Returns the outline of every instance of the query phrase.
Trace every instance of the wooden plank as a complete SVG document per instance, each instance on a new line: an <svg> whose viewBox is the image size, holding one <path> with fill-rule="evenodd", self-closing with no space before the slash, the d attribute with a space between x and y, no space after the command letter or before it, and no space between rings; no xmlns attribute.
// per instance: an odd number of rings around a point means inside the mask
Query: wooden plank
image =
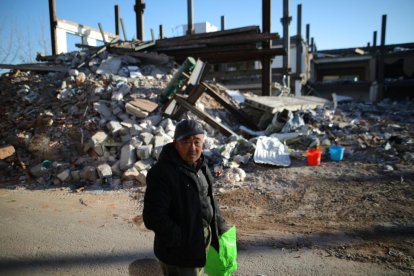
<svg viewBox="0 0 414 276"><path fill-rule="evenodd" d="M208 114L204 112L199 110L194 106L187 102L185 97L175 94L174 97L175 100L186 109L191 112L202 120L204 121L214 128L218 130L225 136L238 135L232 131L232 130L217 122Z"/></svg>
<svg viewBox="0 0 414 276"><path fill-rule="evenodd" d="M218 102L237 118L240 122L242 124L254 130L258 130L258 126L252 122L250 120L247 116L241 112L236 108L229 102L215 91L211 86L204 82L202 82L202 86L206 88L206 93L213 98Z"/></svg>

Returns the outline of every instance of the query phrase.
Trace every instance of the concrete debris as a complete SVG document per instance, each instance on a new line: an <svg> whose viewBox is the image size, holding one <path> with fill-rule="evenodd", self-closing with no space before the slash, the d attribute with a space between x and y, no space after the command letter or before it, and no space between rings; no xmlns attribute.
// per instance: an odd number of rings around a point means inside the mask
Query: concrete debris
<svg viewBox="0 0 414 276"><path fill-rule="evenodd" d="M84 56L72 53L59 55L56 59L56 65L71 65L67 71L43 72L17 70L3 74L0 78L1 121L0 126L0 182L18 178L22 179L23 166L38 185L64 185L70 183L80 183L84 185L99 183L114 188L143 186L148 170L158 158L163 146L172 141L176 124L182 118L196 118L202 115L185 110L179 118L172 118L163 113L162 95L171 84L178 67L172 61L154 64L145 63L137 57L104 52L87 61ZM235 182L242 182L247 178L243 168L251 162L288 167L293 162L306 163L305 151L310 148L320 148L326 153L331 145L345 146L344 160L355 160L381 164L381 168L385 173L397 170L402 166L412 166L414 159L414 102L392 102L388 100L373 104L349 100L340 102L335 94L335 106L331 101L314 97L260 97L234 91L214 90L211 82L202 84L209 88L209 94L201 96L193 106L195 111L203 106L203 125L207 134L205 142L205 155L215 174ZM234 115L241 115L234 110L239 109L256 123L257 129L252 129L241 123ZM233 108L232 113L222 108L209 95L218 97L224 103L237 102L237 108ZM327 153L323 154L322 162L330 161ZM220 124L221 129L216 128L212 121Z"/></svg>
<svg viewBox="0 0 414 276"><path fill-rule="evenodd" d="M7 158L11 156L15 153L15 148L11 145L5 145L7 146L0 147L0 159L2 160Z"/></svg>

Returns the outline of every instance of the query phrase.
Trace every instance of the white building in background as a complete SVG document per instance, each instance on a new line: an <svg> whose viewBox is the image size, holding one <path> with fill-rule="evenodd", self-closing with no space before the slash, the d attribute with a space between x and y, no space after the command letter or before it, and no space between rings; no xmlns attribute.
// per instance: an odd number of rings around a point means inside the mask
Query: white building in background
<svg viewBox="0 0 414 276"><path fill-rule="evenodd" d="M208 22L200 22L202 23L197 23L193 24L194 26L195 33L201 33L214 32L219 30L220 29L216 26ZM187 24L183 25L182 26L182 31L181 35L186 35L188 29Z"/></svg>

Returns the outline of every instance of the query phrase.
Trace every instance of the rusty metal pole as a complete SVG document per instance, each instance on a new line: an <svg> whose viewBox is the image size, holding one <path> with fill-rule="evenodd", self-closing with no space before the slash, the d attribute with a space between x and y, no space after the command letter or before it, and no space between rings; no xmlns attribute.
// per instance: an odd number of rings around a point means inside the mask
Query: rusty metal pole
<svg viewBox="0 0 414 276"><path fill-rule="evenodd" d="M187 31L187 35L189 35L194 34L193 17L193 2L192 0L188 0L187 2L188 14L188 20Z"/></svg>
<svg viewBox="0 0 414 276"><path fill-rule="evenodd" d="M49 0L49 9L50 23L51 43L51 47L52 55L57 55L57 45L56 28L57 24L56 11L56 5L55 0Z"/></svg>
<svg viewBox="0 0 414 276"><path fill-rule="evenodd" d="M283 0L283 17L281 20L283 27L283 44L285 51L286 49L286 54L283 58L283 74L286 75L286 84L289 88L290 86L289 68L290 62L290 43L289 26L292 18L289 15L289 0Z"/></svg>
<svg viewBox="0 0 414 276"><path fill-rule="evenodd" d="M163 25L159 25L159 39L164 39L163 32Z"/></svg>
<svg viewBox="0 0 414 276"><path fill-rule="evenodd" d="M272 81L271 58L269 57L262 57L261 61L262 67L262 96L270 96L271 94ZM262 33L271 33L271 0L262 0ZM264 50L271 48L271 41L265 41L261 44Z"/></svg>
<svg viewBox="0 0 414 276"><path fill-rule="evenodd" d="M302 33L301 35L302 27L301 29L302 21L302 5L298 3L297 10L297 32L296 51L296 80L300 80L300 76L302 69Z"/></svg>
<svg viewBox="0 0 414 276"><path fill-rule="evenodd" d="M141 40L142 42L144 39L144 13L145 5L144 0L136 0L136 3L134 7L136 15L136 25L137 39Z"/></svg>
<svg viewBox="0 0 414 276"><path fill-rule="evenodd" d="M378 65L378 100L382 99L384 95L384 65L385 45L386 27L387 15L383 15L382 17L381 32L381 41L379 54Z"/></svg>
<svg viewBox="0 0 414 276"><path fill-rule="evenodd" d="M225 16L221 16L221 30L224 31L225 29Z"/></svg>
<svg viewBox="0 0 414 276"><path fill-rule="evenodd" d="M116 36L120 37L120 10L118 5L115 5L115 30Z"/></svg>

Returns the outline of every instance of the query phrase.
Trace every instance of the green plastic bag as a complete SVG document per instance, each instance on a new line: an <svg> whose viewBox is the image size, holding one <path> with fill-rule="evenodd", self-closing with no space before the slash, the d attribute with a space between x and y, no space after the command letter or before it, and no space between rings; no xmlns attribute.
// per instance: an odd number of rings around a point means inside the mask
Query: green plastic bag
<svg viewBox="0 0 414 276"><path fill-rule="evenodd" d="M233 272L237 271L237 256L236 233L236 227L234 226L220 236L219 241L219 255L212 245L210 247L207 256L207 260L204 269L205 273L211 276L231 276Z"/></svg>

